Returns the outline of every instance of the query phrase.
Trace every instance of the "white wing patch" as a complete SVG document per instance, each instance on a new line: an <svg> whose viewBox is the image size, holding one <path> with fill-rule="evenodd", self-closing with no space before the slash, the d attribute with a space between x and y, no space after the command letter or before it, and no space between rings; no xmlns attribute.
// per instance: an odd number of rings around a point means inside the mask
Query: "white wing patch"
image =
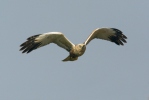
<svg viewBox="0 0 149 100"><path fill-rule="evenodd" d="M31 52L31 51L43 46L48 45L46 44L54 43L63 48L67 50L68 51L72 50L70 49L75 45L69 41L62 33L58 32L47 32L49 33L40 34L32 36L27 39L27 41L20 45L21 47L20 51L22 51L22 53L26 53L24 52L28 53Z"/></svg>
<svg viewBox="0 0 149 100"><path fill-rule="evenodd" d="M96 38L99 39L107 40L115 43L118 45L123 45L123 42L126 43L126 40L124 40L128 38L123 34L122 33L121 31L115 28L97 28L99 29L95 29L87 39L84 43L87 45L90 41Z"/></svg>

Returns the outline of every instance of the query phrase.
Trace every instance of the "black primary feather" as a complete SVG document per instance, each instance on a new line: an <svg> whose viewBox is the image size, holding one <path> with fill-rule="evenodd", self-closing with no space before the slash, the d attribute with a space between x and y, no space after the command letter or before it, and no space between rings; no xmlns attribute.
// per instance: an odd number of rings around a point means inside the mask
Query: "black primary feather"
<svg viewBox="0 0 149 100"><path fill-rule="evenodd" d="M122 31L118 30L119 29L113 28L110 29L114 29L113 30L115 33L115 35L111 35L109 38L111 41L112 42L116 43L118 45L124 45L123 42L126 43L128 42L124 39L128 39L127 38L123 33L122 35Z"/></svg>
<svg viewBox="0 0 149 100"><path fill-rule="evenodd" d="M28 53L32 51L33 50L37 49L41 44L40 42L35 42L35 39L40 35L42 34L37 34L39 35L30 36L32 37L27 38L27 41L21 44L20 47L22 48L19 50L23 52L21 53Z"/></svg>

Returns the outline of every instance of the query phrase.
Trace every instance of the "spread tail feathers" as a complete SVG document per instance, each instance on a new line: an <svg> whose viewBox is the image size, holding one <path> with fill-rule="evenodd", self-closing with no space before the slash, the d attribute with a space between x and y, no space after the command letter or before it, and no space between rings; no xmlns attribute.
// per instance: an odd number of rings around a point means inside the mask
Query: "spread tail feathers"
<svg viewBox="0 0 149 100"><path fill-rule="evenodd" d="M67 57L63 60L61 61L74 61L78 59L78 57L76 57L74 58L69 55L68 57Z"/></svg>

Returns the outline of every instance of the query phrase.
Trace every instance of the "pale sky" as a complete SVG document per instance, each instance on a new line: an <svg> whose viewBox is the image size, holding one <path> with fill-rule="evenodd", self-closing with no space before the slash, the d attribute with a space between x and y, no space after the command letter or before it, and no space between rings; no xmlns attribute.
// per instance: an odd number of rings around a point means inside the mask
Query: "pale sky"
<svg viewBox="0 0 149 100"><path fill-rule="evenodd" d="M148 34L149 24L149 0L75 0L0 0L0 33L1 47L0 58L1 62L0 67L0 100L149 100L149 44L148 40L149 36ZM97 39L90 42L84 55L80 57L77 61L71 62L62 62L63 59L68 56L68 52L54 44L51 44L36 50L28 54L23 54L18 50L20 49L19 45L25 41L29 36L54 31L59 31L65 34L66 37L75 44L84 42L93 30L102 27L118 28L128 37L127 41L128 43L123 46L117 46L116 44L106 41Z"/></svg>

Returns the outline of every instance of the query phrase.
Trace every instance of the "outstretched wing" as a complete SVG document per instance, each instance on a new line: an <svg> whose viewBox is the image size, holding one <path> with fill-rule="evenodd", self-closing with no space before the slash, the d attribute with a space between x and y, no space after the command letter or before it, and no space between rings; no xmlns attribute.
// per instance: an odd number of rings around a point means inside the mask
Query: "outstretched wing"
<svg viewBox="0 0 149 100"><path fill-rule="evenodd" d="M126 40L124 40L128 38L123 34L122 33L121 31L115 28L97 28L99 29L95 29L87 39L85 42L86 45L92 40L96 38L99 39L107 40L115 43L118 45L123 45L123 42L126 43Z"/></svg>
<svg viewBox="0 0 149 100"><path fill-rule="evenodd" d="M22 48L19 50L23 52L21 53L26 53L24 52L28 53L31 52L31 51L43 46L44 46L50 43L54 43L61 47L65 49L69 52L74 45L74 44L69 41L62 33L58 32L50 32L48 33L40 34L32 36L28 38L27 37L27 41L21 44L20 47Z"/></svg>

